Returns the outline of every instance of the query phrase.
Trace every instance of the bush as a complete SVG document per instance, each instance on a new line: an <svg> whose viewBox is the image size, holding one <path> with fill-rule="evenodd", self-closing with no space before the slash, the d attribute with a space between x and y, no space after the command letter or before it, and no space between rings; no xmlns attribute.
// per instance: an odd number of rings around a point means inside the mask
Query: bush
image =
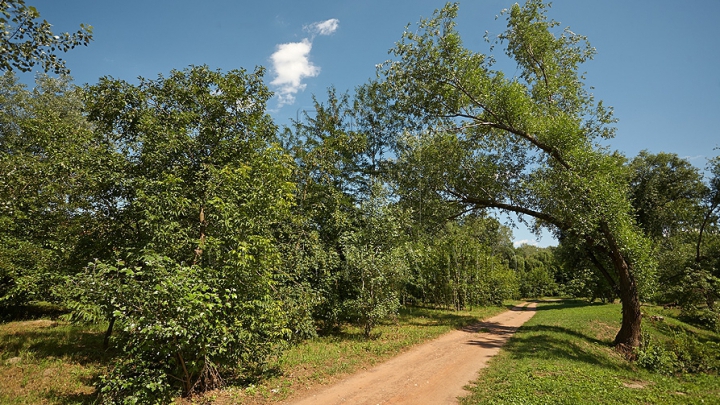
<svg viewBox="0 0 720 405"><path fill-rule="evenodd" d="M713 342L701 342L693 336L681 331L677 331L669 344L669 348L677 355L676 371L686 373L703 373L720 371L720 345Z"/></svg>
<svg viewBox="0 0 720 405"><path fill-rule="evenodd" d="M701 342L695 337L681 330L674 330L672 338L663 344L652 338L647 333L643 334L641 345L636 351L638 365L649 370L664 374L687 373L706 373L720 371L720 345L714 342Z"/></svg>
<svg viewBox="0 0 720 405"><path fill-rule="evenodd" d="M640 347L636 349L636 363L640 366L654 372L665 374L671 374L676 371L677 357L675 353L668 350L651 337L647 333L643 333Z"/></svg>
<svg viewBox="0 0 720 405"><path fill-rule="evenodd" d="M708 309L699 309L691 306L687 308L683 308L679 319L687 323L711 330L716 332L720 332L720 314Z"/></svg>
<svg viewBox="0 0 720 405"><path fill-rule="evenodd" d="M113 295L114 315L121 329L113 342L122 349L123 356L101 383L101 392L106 403L168 403L171 397L179 394L186 395L222 387L223 379L243 377L262 370L268 357L282 347L289 334L286 318L281 311L281 304L254 284L251 291L227 273L206 267L180 265L165 257L147 256L140 267L117 267L99 264L94 267L107 270L99 273L115 272L124 274L125 287L121 293Z"/></svg>

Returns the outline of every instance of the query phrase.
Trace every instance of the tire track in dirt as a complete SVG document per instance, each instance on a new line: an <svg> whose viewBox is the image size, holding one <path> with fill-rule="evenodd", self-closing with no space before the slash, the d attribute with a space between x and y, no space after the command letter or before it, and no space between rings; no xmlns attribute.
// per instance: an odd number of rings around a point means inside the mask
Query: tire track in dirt
<svg viewBox="0 0 720 405"><path fill-rule="evenodd" d="M341 404L409 404L420 405L457 404L457 398L469 393L463 388L477 378L478 371L486 366L487 361L499 352L500 348L514 333L523 324L535 314L535 303L525 303L515 307L510 310L469 327L450 332L434 340L416 347L390 360L365 371L356 373L337 383L294 402L288 402L294 405Z"/></svg>

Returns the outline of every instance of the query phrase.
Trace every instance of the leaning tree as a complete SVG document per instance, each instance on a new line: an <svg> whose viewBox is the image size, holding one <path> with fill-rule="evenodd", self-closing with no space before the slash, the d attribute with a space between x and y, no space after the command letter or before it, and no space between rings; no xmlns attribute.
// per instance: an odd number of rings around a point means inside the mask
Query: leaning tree
<svg viewBox="0 0 720 405"><path fill-rule="evenodd" d="M409 123L398 158L407 184L425 183L438 196L455 203L460 210L496 209L532 219L535 227L549 228L557 236L582 246L612 285L617 285L622 302L622 324L614 343L628 348L639 345L641 320L640 296L649 283L654 267L646 252L646 240L637 228L627 196L627 175L623 157L602 147L598 142L614 137L612 110L596 100L586 88L579 67L596 53L583 36L557 28L558 23L546 17L547 5L538 0L529 0L524 6L516 5L506 12L507 28L493 44L504 46L505 54L516 64L515 76L508 76L498 69L494 56L475 52L465 47L456 28L457 4L448 4L431 18L422 20L415 31L407 30L391 52L393 58L379 68L380 81L394 94L396 110L401 112Z"/></svg>

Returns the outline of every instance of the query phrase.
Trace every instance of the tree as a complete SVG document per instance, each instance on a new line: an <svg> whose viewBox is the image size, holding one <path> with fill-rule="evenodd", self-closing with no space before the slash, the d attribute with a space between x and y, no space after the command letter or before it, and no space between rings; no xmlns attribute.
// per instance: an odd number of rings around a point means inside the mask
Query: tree
<svg viewBox="0 0 720 405"><path fill-rule="evenodd" d="M638 223L647 236L653 240L653 248L652 252L658 263L658 282L668 287L658 292L656 299L666 302L674 301L683 306L693 305L698 287L697 282L687 283L691 280L701 280L705 277L697 277L697 271L694 252L703 216L703 199L707 192L707 188L703 182L699 170L683 159L674 154L666 153L652 154L642 150L630 163L631 176L629 181L630 187L630 198L635 209Z"/></svg>
<svg viewBox="0 0 720 405"><path fill-rule="evenodd" d="M720 207L720 157L716 157L711 159L708 165L712 176L709 181L709 184L704 199L704 213L702 222L700 227L696 251L696 262L702 261L701 248L703 240L703 235L707 226L713 222L717 222L717 212Z"/></svg>
<svg viewBox="0 0 720 405"><path fill-rule="evenodd" d="M295 173L298 189L294 211L294 222L283 232L286 238L284 255L290 272L288 290L316 297L306 301L314 303L312 311L317 323L325 330L335 328L341 320L358 320L362 317L371 330L374 320L359 314L380 313L358 309L373 301L363 299L367 289L360 289L348 280L356 280L375 273L380 274L379 278L370 278L380 283L374 292L386 291L390 284L395 289L395 282L382 285L385 269L381 263L397 259L398 255L384 250L372 252L379 245L365 240L371 236L378 241L382 233L389 230L381 227L371 231L364 223L375 220L375 213L363 209L379 197L373 194L374 186L382 188L388 182L384 172L393 137L389 135L393 122L388 117L383 89L374 82L356 89L353 100L348 94L338 94L334 88L329 88L324 102L314 98L313 109L308 111L287 130L287 146L292 152L297 164Z"/></svg>
<svg viewBox="0 0 720 405"><path fill-rule="evenodd" d="M345 257L341 240L342 235L357 226L359 198L355 193L359 184L359 175L354 157L363 149L363 139L348 130L349 97L344 94L338 95L334 88L329 88L326 100L322 102L314 97L313 110L305 112L292 129L286 129L287 146L296 162L294 180L297 185L296 203L293 209L293 220L284 230L283 256L290 273L286 281L289 295L293 295L292 291L313 296L305 302L313 304L309 310L318 326L325 331L336 328L343 317L342 304L348 297L350 286L341 282ZM307 336L315 334L315 325L305 328Z"/></svg>
<svg viewBox="0 0 720 405"><path fill-rule="evenodd" d="M0 71L10 71L14 68L24 72L30 71L35 64L40 64L45 72L53 72L57 74L68 74L69 72L63 60L57 57L56 52L65 52L80 45L87 45L92 39L92 26L80 24L80 29L72 34L68 33L54 34L51 30L51 24L45 20L38 22L40 14L34 6L26 6L24 0L0 0L0 54Z"/></svg>
<svg viewBox="0 0 720 405"><path fill-rule="evenodd" d="M533 298L552 295L556 292L557 286L555 282L556 268L555 256L553 252L554 248L541 248L534 246L523 244L515 249L513 258L516 272L520 281L520 288L521 296Z"/></svg>
<svg viewBox="0 0 720 405"><path fill-rule="evenodd" d="M639 155L630 162L631 175L630 184L630 197L636 212L638 223L648 236L658 241L665 237L673 235L677 232L688 231L693 228L700 220L701 213L700 209L705 190L699 171L687 161L674 154L667 153L651 154L646 151L641 151Z"/></svg>
<svg viewBox="0 0 720 405"><path fill-rule="evenodd" d="M519 297L518 281L515 272L509 268L506 253L512 249L510 239L503 238L504 228L496 219L474 215L469 215L452 221L446 221L439 230L432 234L413 235L416 240L410 255L411 267L411 276L408 288L410 296L418 302L452 308L458 311L477 305L501 305L503 300Z"/></svg>
<svg viewBox="0 0 720 405"><path fill-rule="evenodd" d="M391 52L395 59L384 64L379 71L382 79L393 89L396 107L423 130L410 135L411 146L398 160L408 172L421 173L433 191L444 199L455 202L462 210L496 209L534 218L534 226L550 228L556 235L571 234L596 254L604 256L617 277L622 301L622 325L615 339L616 345L639 346L641 324L640 293L652 276L653 264L646 254L647 242L636 227L626 190L624 159L596 145L599 139L608 139L614 135L612 111L596 101L585 88L578 67L595 53L586 40L568 29L556 36L552 30L559 24L546 18L547 5L537 0L530 0L524 6L514 5L507 13L508 29L497 39L517 65L518 77L506 77L504 73L493 69L493 57L465 49L455 26L458 5L448 4L431 18L422 20L416 31L406 30L402 39ZM427 159L415 159L419 153Z"/></svg>
<svg viewBox="0 0 720 405"><path fill-rule="evenodd" d="M54 79L40 74L32 91L17 82L17 77L10 71L0 76L0 202L0 305L20 305L33 300L53 300L52 289L65 276L78 271L87 261L76 267L77 259L85 253L78 247L86 234L94 228L92 201L87 198L94 186L108 173L100 162L108 162L106 147L97 141L82 112L82 90L72 84L71 79L65 75Z"/></svg>
<svg viewBox="0 0 720 405"><path fill-rule="evenodd" d="M712 243L703 243L708 229L713 233L717 218L715 212L719 204L717 188L717 158L709 162L708 171L711 176L706 185L699 170L688 162L674 154L662 153L654 155L643 150L631 163L630 194L639 224L645 232L655 243L654 254L658 262L658 282L669 287L660 292L657 298L665 302L674 301L685 308L691 308L704 304L713 309L719 284L717 271L712 260Z"/></svg>
<svg viewBox="0 0 720 405"><path fill-rule="evenodd" d="M400 304L399 298L402 282L405 276L407 264L404 253L403 213L391 205L386 193L377 182L372 188L370 198L359 206L361 215L358 227L348 229L340 238L345 259L343 280L348 287L348 299L343 303L351 319L358 321L364 327L364 336L369 337L372 329L380 320L396 314Z"/></svg>
<svg viewBox="0 0 720 405"><path fill-rule="evenodd" d="M292 160L276 143L277 129L264 109L271 94L262 81L263 69L250 73L238 69L225 73L199 65L152 80L141 79L139 86L107 77L86 89L86 110L99 138L109 140L124 159L122 177L108 195L118 196L110 228L123 237L109 241L114 258L93 262L82 273L68 281L75 308L90 314L106 314L122 328L113 341L123 352L111 374L104 379L101 389L108 402L122 398L143 403L166 401L178 391L185 395L218 387L226 377L234 378L261 370L266 360L289 337L282 301L274 286L282 265L275 231L287 220L293 203Z"/></svg>
<svg viewBox="0 0 720 405"><path fill-rule="evenodd" d="M700 285L696 285L697 289L701 291L710 310L715 310L715 301L720 295L720 250L717 238L718 226L718 209L720 209L720 157L715 157L709 161L708 168L711 175L703 201L703 215L697 239L694 268L699 270L696 276ZM704 243L707 231L714 231L711 238L710 243ZM707 253L703 256L702 249L704 244L710 245ZM720 325L720 317L715 313L716 324Z"/></svg>

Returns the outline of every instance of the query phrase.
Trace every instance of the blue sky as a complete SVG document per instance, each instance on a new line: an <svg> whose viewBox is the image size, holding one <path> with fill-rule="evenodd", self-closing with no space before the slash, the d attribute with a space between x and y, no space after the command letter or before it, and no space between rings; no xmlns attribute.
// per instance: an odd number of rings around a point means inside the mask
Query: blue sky
<svg viewBox="0 0 720 405"><path fill-rule="evenodd" d="M351 90L375 75L375 65L389 58L387 51L399 40L405 26L443 6L444 1L416 0L345 0L327 1L271 0L260 1L198 0L25 0L39 9L41 16L53 24L55 32L75 31L81 22L94 26L94 42L63 55L77 84L94 83L104 75L135 82L138 76L150 78L195 64L226 70L266 66L266 82L277 95L268 105L278 125L285 125L301 111L310 107L312 93L323 99L326 88L333 85L340 91ZM631 158L644 148L652 152L673 152L703 168L706 159L720 153L720 107L720 0L635 0L630 2L621 0L555 0L548 16L586 37L598 52L594 60L583 66L596 98L615 108L618 133L608 144ZM482 35L487 31L494 36L504 29L504 18L494 19L502 9L512 6L513 1L487 0L460 1L459 30L467 47L480 51L488 51ZM516 229L515 240L535 243L535 238L524 229ZM547 234L538 243L542 246L556 243ZM23 74L23 80L30 83L33 74ZM514 75L513 66L505 74Z"/></svg>

